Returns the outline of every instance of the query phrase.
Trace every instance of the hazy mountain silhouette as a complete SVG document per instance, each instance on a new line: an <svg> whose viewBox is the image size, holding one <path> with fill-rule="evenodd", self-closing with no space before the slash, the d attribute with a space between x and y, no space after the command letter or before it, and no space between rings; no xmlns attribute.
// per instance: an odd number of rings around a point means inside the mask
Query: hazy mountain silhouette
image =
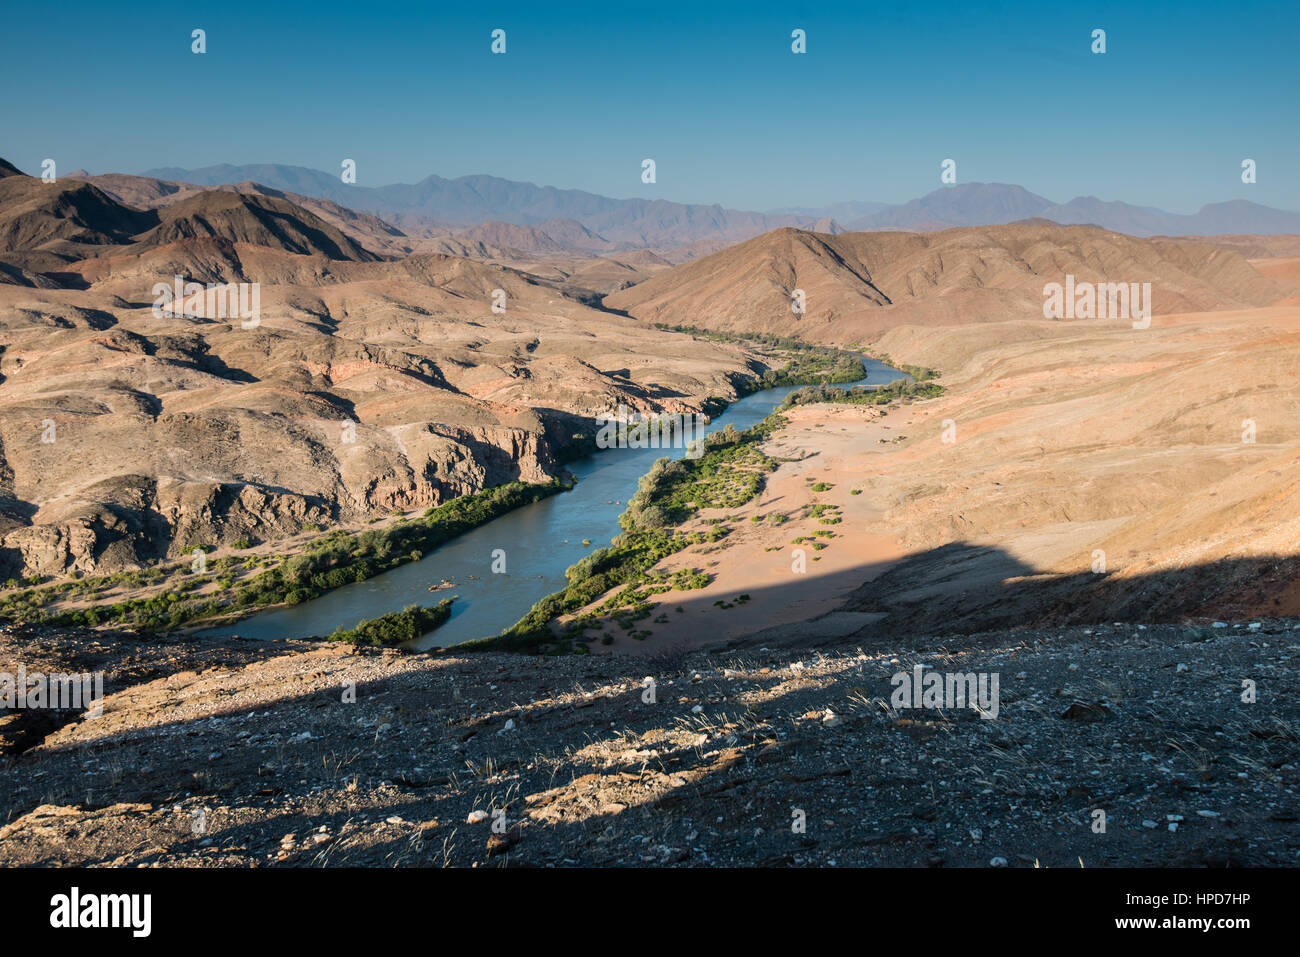
<svg viewBox="0 0 1300 957"><path fill-rule="evenodd" d="M301 167L266 164L235 167L228 164L191 170L170 167L147 171L140 175L212 186L251 180L278 189L329 199L349 207L376 213L408 229L407 217L414 216L446 223L478 224L490 221L529 227L553 220L571 220L608 242L625 246L675 246L706 239L739 241L781 226L814 227L816 218L730 210L717 205L684 204L663 200L615 199L579 190L545 187L484 175L445 179L434 174L415 184L397 184L375 187L344 184L339 176Z"/></svg>
<svg viewBox="0 0 1300 957"><path fill-rule="evenodd" d="M1171 214L1161 209L1080 196L1060 205L1015 185L972 183L941 188L908 203L890 207L847 222L852 230L870 230L886 228L931 229L959 226L1002 225L1028 219L1044 219L1064 225L1092 225L1136 236L1169 235L1216 235L1226 233L1292 233L1300 231L1300 213L1283 211L1242 200L1205 205L1194 215Z"/></svg>
<svg viewBox="0 0 1300 957"><path fill-rule="evenodd" d="M892 229L930 230L954 226L997 225L1038 217L1064 224L1088 224L1134 235L1212 235L1222 233L1300 233L1300 213L1278 210L1241 200L1210 204L1191 215L1169 213L1156 208L1079 196L1061 205L1013 184L971 183L948 186L902 204L850 201L819 207L792 207L766 213L660 200L616 199L580 190L542 186L481 174L448 179L433 174L417 183L373 187L343 184L339 175L303 167L278 164L220 165L194 169L170 167L148 170L142 176L213 186L251 181L382 215L388 218L414 216L446 223L476 224L490 221L530 226L557 219L573 220L611 244L664 247L714 239L738 241L784 226L825 231Z"/></svg>

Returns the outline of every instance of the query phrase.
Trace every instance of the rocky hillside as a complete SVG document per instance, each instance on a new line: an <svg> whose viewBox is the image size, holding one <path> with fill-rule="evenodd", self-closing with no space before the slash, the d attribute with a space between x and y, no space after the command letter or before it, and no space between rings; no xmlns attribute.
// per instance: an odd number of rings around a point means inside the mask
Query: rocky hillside
<svg viewBox="0 0 1300 957"><path fill-rule="evenodd" d="M248 204L255 212L263 197L283 201L313 214L366 252L387 258L434 254L455 256L509 266L552 280L577 297L592 301L599 295L629 287L670 264L649 250L626 250L570 219L551 219L530 227L500 222L486 222L471 226L394 216L404 224L405 230L372 214L357 212L330 200L284 191L249 181L211 187L123 174L84 175L76 172L67 178L89 183L119 203L145 210L158 210L160 219L169 219L176 215L162 210L180 204L193 205L194 196L208 192L207 204L218 202L214 194L224 192L256 197ZM699 253L691 248L675 251L681 261ZM353 248L336 258L361 258ZM334 252L341 246L336 234L329 236ZM36 285L31 276L21 284Z"/></svg>
<svg viewBox="0 0 1300 957"><path fill-rule="evenodd" d="M0 581L21 575L114 570L202 545L273 539L316 523L358 522L396 510L417 509L506 480L542 481L557 473L560 461L596 413L623 405L646 410L697 410L712 396L733 397L754 361L742 349L639 328L586 304L556 279L442 254L383 260L333 225L281 198L229 191L203 192L152 210L129 208L92 184L71 180L52 184L11 172L0 183L0 285ZM177 276L197 284L257 284L261 310L256 322L212 312L196 298L154 310Z"/></svg>
<svg viewBox="0 0 1300 957"><path fill-rule="evenodd" d="M1295 866L1300 726L1296 620L1267 620L1228 628L1127 625L988 633L934 643L899 631L878 645L776 650L753 648L642 659L442 653L357 652L345 646L249 643L227 647L105 634L0 631L0 668L107 671L102 717L27 711L0 725L0 865L199 866L972 866L976 867ZM999 675L997 714L898 706L891 677L917 668ZM1242 678L1256 682L1258 698L1243 701Z"/></svg>
<svg viewBox="0 0 1300 957"><path fill-rule="evenodd" d="M72 178L50 183L15 172L0 178L0 257L11 264L46 272L46 284L67 284L57 267L128 247L158 247L181 239L215 238L337 260L370 261L379 258L312 213L278 197L222 191L193 193L157 208L136 209L91 183Z"/></svg>

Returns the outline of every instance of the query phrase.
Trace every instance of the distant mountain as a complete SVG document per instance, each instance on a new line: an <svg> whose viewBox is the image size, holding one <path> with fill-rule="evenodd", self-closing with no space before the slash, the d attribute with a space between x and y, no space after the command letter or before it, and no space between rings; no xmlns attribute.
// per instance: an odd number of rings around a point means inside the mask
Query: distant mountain
<svg viewBox="0 0 1300 957"><path fill-rule="evenodd" d="M851 201L819 207L792 207L764 213L658 200L611 198L579 190L545 187L481 174L450 179L432 175L416 183L373 187L343 184L339 175L302 167L277 164L221 165L198 169L166 168L147 171L143 176L217 187L249 181L300 195L330 200L348 208L375 213L410 235L444 235L470 225L492 222L536 227L564 247L597 252L634 248L668 248L703 242L736 242L785 226L833 234L852 230L893 230L929 231L957 226L1000 225L1039 217L1066 225L1092 225L1137 236L1300 233L1300 213L1278 210L1241 200L1206 205L1194 215L1171 214L1160 209L1082 196L1061 205L1013 184L967 183L942 188L903 204Z"/></svg>
<svg viewBox="0 0 1300 957"><path fill-rule="evenodd" d="M167 167L143 172L141 176L208 186L229 185L245 181L252 181L279 189L310 196L328 198L341 202L347 188L340 180L339 176L308 168L278 164L263 164L241 165L222 164L193 170L174 167Z"/></svg>
<svg viewBox="0 0 1300 957"><path fill-rule="evenodd" d="M846 223L856 221L890 208L891 204L875 202L849 201L818 207L788 207L769 211L774 215L794 215L817 219L827 218Z"/></svg>
<svg viewBox="0 0 1300 957"><path fill-rule="evenodd" d="M1094 197L1079 197L1060 205L1015 185L972 183L938 189L918 199L850 221L848 226L856 231L897 228L923 231L956 226L1001 225L1031 219L1044 219L1064 225L1094 225L1135 236L1172 235L1213 235L1229 233L1275 234L1300 232L1300 213L1281 211L1242 200L1206 205L1197 214L1183 215L1117 201L1104 201Z"/></svg>
<svg viewBox="0 0 1300 957"><path fill-rule="evenodd" d="M545 187L480 174L451 179L432 175L417 183L372 187L344 184L338 176L307 168L272 164L240 166L223 165L191 170L167 168L146 171L142 176L214 186L250 180L278 189L329 199L354 209L376 213L410 233L410 215L446 223L475 224L492 221L532 227L556 219L570 219L612 244L625 248L680 246L704 239L738 241L784 226L814 227L817 217L766 214L726 209L717 205L684 204L663 200L615 199L579 190Z"/></svg>
<svg viewBox="0 0 1300 957"><path fill-rule="evenodd" d="M1045 209L1038 215L1065 224L1092 224L1138 236L1165 235L1212 235L1238 233L1271 234L1300 232L1300 213L1288 212L1241 200L1205 205L1197 213L1189 215L1172 214L1150 207L1140 207L1118 202L1104 202L1093 197L1079 197L1066 204Z"/></svg>
<svg viewBox="0 0 1300 957"><path fill-rule="evenodd" d="M1050 201L1018 186L1002 184L968 183L936 190L918 199L871 214L848 224L853 230L874 229L892 227L913 229L925 223L944 224L950 226L971 226L1001 224L1042 216L1042 211L1052 205Z"/></svg>
<svg viewBox="0 0 1300 957"><path fill-rule="evenodd" d="M1107 202L1094 197L1078 197L1065 204L1056 204L1045 206L1037 216L1067 225L1086 224L1098 224L1117 231L1143 236L1170 232L1170 220L1173 215L1153 207L1142 207L1120 202Z"/></svg>
<svg viewBox="0 0 1300 957"><path fill-rule="evenodd" d="M1195 215L1187 217L1175 217L1174 232L1181 226L1184 232L1202 235L1237 233L1277 234L1300 232L1300 213L1279 210L1242 200L1234 200L1226 202L1206 205Z"/></svg>

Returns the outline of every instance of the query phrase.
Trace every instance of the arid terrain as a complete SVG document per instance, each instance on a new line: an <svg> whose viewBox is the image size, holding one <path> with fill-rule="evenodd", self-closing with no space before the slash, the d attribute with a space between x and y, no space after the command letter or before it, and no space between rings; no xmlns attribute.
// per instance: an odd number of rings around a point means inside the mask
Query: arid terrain
<svg viewBox="0 0 1300 957"><path fill-rule="evenodd" d="M559 473L563 458L597 413L617 409L698 412L710 397L728 399L763 366L753 351L661 332L599 310L563 288L564 276L548 279L491 263L434 253L384 261L314 214L276 196L230 191L196 192L156 211L123 206L96 187L74 180L51 184L10 171L0 183L0 301L0 578L114 571L197 547L276 539L303 529L424 507L507 480L543 481ZM259 283L262 315L254 328L237 319L154 313L155 283L171 286L177 274L200 284Z"/></svg>
<svg viewBox="0 0 1300 957"><path fill-rule="evenodd" d="M1300 466L1300 384L1300 276L1294 255L1257 256L1260 252L1294 253L1294 237L1265 237L1237 251L1206 240L1141 240L1096 229L1037 223L921 234L865 233L829 237L784 229L685 265L605 299L641 320L739 334L790 330L841 348L859 345L903 363L940 369L945 395L888 411L832 404L800 406L761 448L781 463L760 495L742 508L702 510L691 528L723 522L728 537L672 555L657 570L707 569L712 583L701 591L672 590L652 597L651 619L632 641L612 627L613 649L650 654L658 642L694 645L756 634L765 642L871 639L904 625L939 635L1026 624L1146 621L1299 614ZM1067 273L1081 283L1140 279L1151 283L1152 318L1046 319L1042 313L1044 283ZM791 316L791 290L805 292L807 313Z"/></svg>
<svg viewBox="0 0 1300 957"><path fill-rule="evenodd" d="M1296 866L1297 853L1297 642L1294 622L1203 629L1126 624L980 634L967 650L917 649L910 637L828 651L746 649L640 659L356 652L336 646L137 644L127 636L78 636L77 644L23 632L0 632L0 660L18 654L33 667L79 670L128 659L110 678L103 716L34 733L22 757L4 762L3 865L198 866L724 866ZM971 711L899 711L889 706L890 676L915 666L1002 672L1001 709L994 721ZM1243 676L1258 681L1258 702L1240 701ZM1092 830L1101 809L1106 831Z"/></svg>
<svg viewBox="0 0 1300 957"><path fill-rule="evenodd" d="M998 226L957 228L930 233L878 232L831 236L793 229L776 230L605 297L605 304L644 321L730 332L797 334L805 339L847 346L878 343L901 353L897 334L914 326L965 327L975 323L1037 318L1037 331L1045 335L1052 327L1043 323L1044 284L1072 275L1080 282L1150 282L1155 314L1270 305L1298 291L1293 281L1266 279L1243 255L1204 239L1141 239L1088 226L1063 226L1044 221ZM804 291L805 313L792 315L791 300L795 288ZM944 356L932 356L928 364L941 366Z"/></svg>
<svg viewBox="0 0 1300 957"><path fill-rule="evenodd" d="M909 866L922 867L1295 866L1300 852L1296 623L1263 621L1217 629L1125 624L981 634L931 651L909 631L876 643L821 651L756 648L640 659L360 652L338 646L137 642L129 637L0 632L0 662L18 654L32 668L79 670L127 660L108 675L104 714L29 735L27 751L0 766L0 862L6 865L189 866ZM900 711L890 707L891 675L917 666L1002 673L997 720L983 720L973 711ZM1242 678L1257 681L1259 701L1242 703Z"/></svg>
<svg viewBox="0 0 1300 957"><path fill-rule="evenodd" d="M714 578L705 590L655 595L655 618L641 653L651 653L658 642L697 644L759 631L765 641L880 635L882 624L939 633L976 631L1022 623L1147 621L1299 614L1300 444L1294 425L1300 418L1300 302L1267 307L1157 316L1145 331L1112 319L1049 324L1040 319L966 326L896 328L877 341L891 355L944 368L945 395L889 411L832 405L798 406L762 449L782 462L762 494L742 508L703 510L692 528L724 519L728 538L681 552L659 564L661 569L706 568ZM803 546L805 570L792 571L792 555ZM744 593L744 605L715 607Z"/></svg>
<svg viewBox="0 0 1300 957"><path fill-rule="evenodd" d="M615 579L542 627L544 637L586 630L571 655L515 655L469 647L418 653L318 641L256 641L0 623L0 671L103 671L105 712L15 710L0 720L0 863L32 865L870 865L944 866L1296 865L1298 624L1300 620L1300 237L1288 234L1150 237L1156 226L1233 225L1232 209L1147 221L1132 234L1047 221L1039 203L1018 223L948 225L1006 194L978 190L904 210L876 210L873 231L846 232L833 217L766 219L703 207L602 206L585 222L559 215L580 197L528 194L528 222L433 220L419 196L375 191L360 212L326 196L256 183L77 174L49 184L0 163L0 578L58 582L179 558L196 546L292 552L326 529L357 530L505 483L561 478L603 411L698 412L738 398L789 358L789 339L877 356L935 386L879 403L832 400L793 405L751 451L769 465L751 498L652 527L692 542L653 562L648 574L684 584L655 591L635 627L597 610L630 585ZM916 668L1000 675L997 720L966 707L914 711L891 702L890 676ZM1145 315L1047 318L1044 285L1151 284ZM257 321L156 308L156 284L258 284ZM929 210L939 228L905 231Z"/></svg>

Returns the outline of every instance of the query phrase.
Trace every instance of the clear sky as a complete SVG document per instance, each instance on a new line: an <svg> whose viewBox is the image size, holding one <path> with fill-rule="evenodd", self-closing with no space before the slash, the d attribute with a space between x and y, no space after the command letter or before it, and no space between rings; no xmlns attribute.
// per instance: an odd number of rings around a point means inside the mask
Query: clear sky
<svg viewBox="0 0 1300 957"><path fill-rule="evenodd" d="M1059 202L1087 194L1191 213L1205 203L1240 198L1300 211L1300 2L1077 3L1044 1L955 4L913 2L676 3L663 0L604 4L387 2L215 4L8 3L0 48L0 154L30 173L51 156L61 171L138 172L152 167L277 162L337 171L343 158L356 159L362 186L482 173L622 197L646 196L756 210L854 200L901 202L938 188L941 161L956 159L958 181L1013 182ZM507 54L490 53L490 32L507 30ZM641 160L656 159L657 184L641 184ZM1241 183L1242 159L1257 160L1258 183ZM207 30L207 54L190 53L194 28ZM790 33L807 30L807 54L792 54ZM1090 52L1094 28L1106 29L1107 53Z"/></svg>

